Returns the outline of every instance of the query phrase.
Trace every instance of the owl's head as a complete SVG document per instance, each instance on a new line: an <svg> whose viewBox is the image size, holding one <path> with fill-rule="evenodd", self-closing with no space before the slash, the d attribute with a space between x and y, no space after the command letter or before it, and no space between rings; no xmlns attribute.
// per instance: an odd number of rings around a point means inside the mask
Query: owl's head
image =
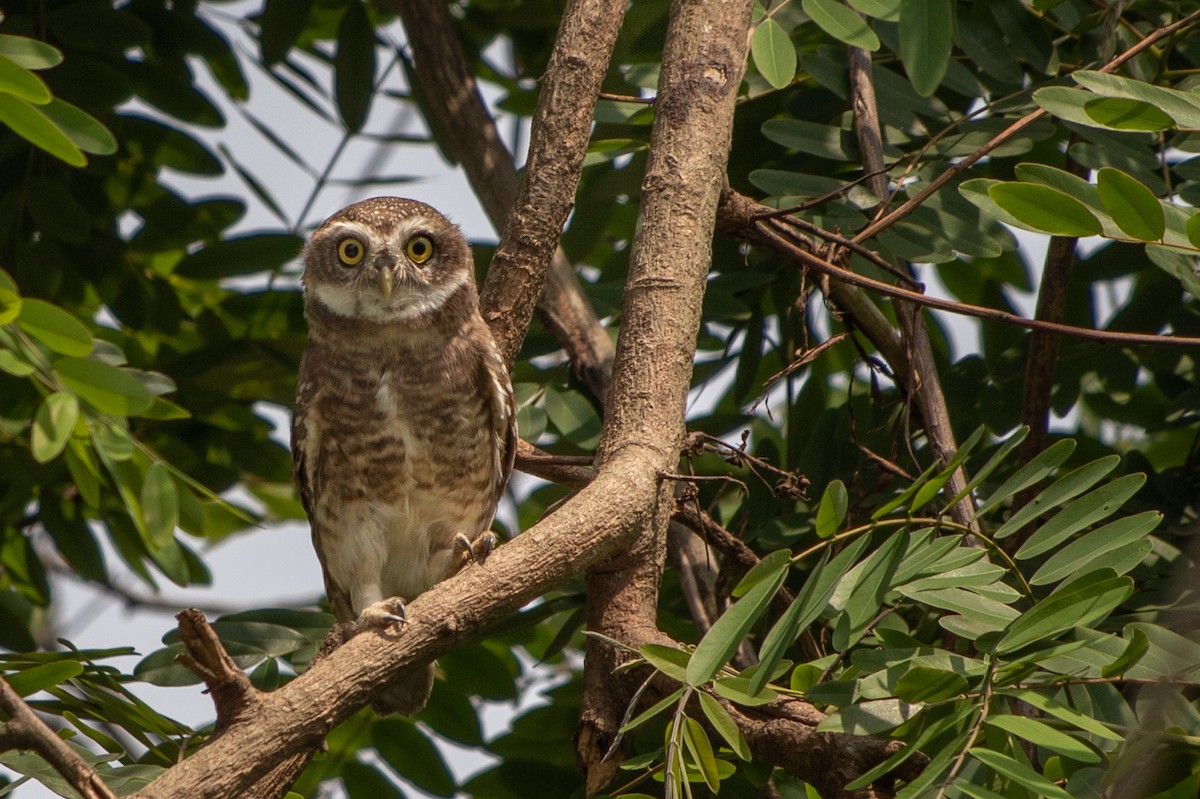
<svg viewBox="0 0 1200 799"><path fill-rule="evenodd" d="M337 316L381 323L410 322L436 312L466 285L474 296L474 276L470 249L458 228L435 209L417 201L392 197L378 197L355 203L334 214L312 234L304 252L304 284L307 304L317 302Z"/></svg>

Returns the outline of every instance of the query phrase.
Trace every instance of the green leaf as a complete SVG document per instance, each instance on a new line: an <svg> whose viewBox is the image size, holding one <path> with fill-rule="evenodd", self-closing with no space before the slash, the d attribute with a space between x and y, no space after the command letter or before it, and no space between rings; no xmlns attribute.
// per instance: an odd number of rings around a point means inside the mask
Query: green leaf
<svg viewBox="0 0 1200 799"><path fill-rule="evenodd" d="M1111 741L1120 742L1125 738L1121 733L1111 730L1099 721L1072 708L1048 697L1033 689L1004 689L1001 693L1027 703L1048 715L1053 716L1086 732Z"/></svg>
<svg viewBox="0 0 1200 799"><path fill-rule="evenodd" d="M64 383L81 398L102 412L119 416L136 415L150 406L153 398L138 379L127 372L99 361L70 357L57 359L54 364L55 370Z"/></svg>
<svg viewBox="0 0 1200 799"><path fill-rule="evenodd" d="M441 753L418 726L406 719L388 718L375 723L372 733L373 744L380 755L396 772L426 793L441 797L450 797L456 794L458 786Z"/></svg>
<svg viewBox="0 0 1200 799"><path fill-rule="evenodd" d="M24 68L34 70L50 68L56 66L62 62L63 58L61 52L57 49L40 41L24 37L5 34L0 34L0 54Z"/></svg>
<svg viewBox="0 0 1200 799"><path fill-rule="evenodd" d="M21 311L23 302L19 294L14 290L7 287L0 286L0 326L8 324L17 319ZM8 349L3 352L11 352Z"/></svg>
<svg viewBox="0 0 1200 799"><path fill-rule="evenodd" d="M974 518L980 518L988 511L996 507L1002 502L1040 481L1067 459L1077 446L1073 440L1068 439L1057 442L1036 456L998 487L980 507Z"/></svg>
<svg viewBox="0 0 1200 799"><path fill-rule="evenodd" d="M990 715L985 723L992 727L1015 735L1040 747L1046 748L1071 759L1086 763L1095 763L1101 760L1100 755L1081 741L1036 719L1018 715Z"/></svg>
<svg viewBox="0 0 1200 799"><path fill-rule="evenodd" d="M1037 642L1050 640L1069 630L1085 627L1094 622L1105 617L1133 593L1133 581L1126 577L1104 576L1106 572L1111 575L1111 569L1083 574L1014 620L1005 631L994 650L999 654L1009 654Z"/></svg>
<svg viewBox="0 0 1200 799"><path fill-rule="evenodd" d="M756 692L751 691L749 680L743 677L726 677L714 680L713 687L717 694L736 704L751 707L760 706L771 702L778 698L778 694L768 687Z"/></svg>
<svg viewBox="0 0 1200 799"><path fill-rule="evenodd" d="M907 702L915 704L952 698L964 693L969 684L966 678L955 672L923 666L915 666L904 674L895 684L893 691L897 697Z"/></svg>
<svg viewBox="0 0 1200 799"><path fill-rule="evenodd" d="M621 726L619 732L624 733L637 728L647 721L675 704L686 691L690 692L691 688L681 687L676 690Z"/></svg>
<svg viewBox="0 0 1200 799"><path fill-rule="evenodd" d="M980 748L973 748L968 753L992 770L1031 791L1033 795L1047 799L1071 799L1071 795L1025 764L1001 752Z"/></svg>
<svg viewBox="0 0 1200 799"><path fill-rule="evenodd" d="M717 672L732 656L753 625L766 610L771 600L785 579L789 565L786 561L777 567L769 576L762 579L741 598L723 613L700 641L687 666L686 681L689 685L700 686L711 680Z"/></svg>
<svg viewBox="0 0 1200 799"><path fill-rule="evenodd" d="M890 535L883 545L847 575L845 582L857 577L845 602L845 613L838 617L834 627L833 644L838 651L846 651L868 628L875 618L883 602L885 594L893 588L893 578L906 552L910 536L906 528Z"/></svg>
<svg viewBox="0 0 1200 799"><path fill-rule="evenodd" d="M916 715L920 709L900 699L888 698L866 701L844 707L822 719L815 729L820 733L842 732L855 735L874 735L894 728Z"/></svg>
<svg viewBox="0 0 1200 799"><path fill-rule="evenodd" d="M802 7L805 13L825 32L848 45L871 51L879 50L880 40L867 23L852 10L836 0L802 0Z"/></svg>
<svg viewBox="0 0 1200 799"><path fill-rule="evenodd" d="M352 760L340 765L340 776L348 799L406 799L405 794L387 777L376 768L363 762Z"/></svg>
<svg viewBox="0 0 1200 799"><path fill-rule="evenodd" d="M643 657L655 668L667 676L680 682L687 682L687 670L691 657L688 653L673 647L656 644L646 644L638 648L639 654Z"/></svg>
<svg viewBox="0 0 1200 799"><path fill-rule="evenodd" d="M1139 663L1149 650L1150 646L1149 639L1143 630L1131 627L1127 628L1129 635L1126 647L1120 656L1102 669L1101 676L1107 678L1123 676L1128 670Z"/></svg>
<svg viewBox="0 0 1200 799"><path fill-rule="evenodd" d="M259 39L261 54L264 65L270 66L284 60L289 50L295 45L307 22L311 12L312 0L266 0L260 22L260 32Z"/></svg>
<svg viewBox="0 0 1200 799"><path fill-rule="evenodd" d="M49 102L53 96L41 78L0 53L0 93L4 93L37 105L42 105Z"/></svg>
<svg viewBox="0 0 1200 799"><path fill-rule="evenodd" d="M1021 426L1010 435L990 458L984 466L976 470L970 481L952 498L944 505L940 512L944 514L960 500L976 488L1001 465L1005 462L1010 453L1025 439L1030 429L1026 426Z"/></svg>
<svg viewBox="0 0 1200 799"><path fill-rule="evenodd" d="M574 445L584 450L591 450L598 442L602 424L600 417L591 401L579 391L548 386L544 395L542 405L550 421L559 432Z"/></svg>
<svg viewBox="0 0 1200 799"><path fill-rule="evenodd" d="M1161 204L1152 191L1136 179L1121 171L1111 167L1102 167L1097 174L1097 186L1103 206L1120 228L1131 237L1143 241L1162 241L1166 228L1165 214Z"/></svg>
<svg viewBox="0 0 1200 799"><path fill-rule="evenodd" d="M844 483L839 479L834 479L826 488L819 505L815 523L816 533L819 538L826 539L835 534L845 518L848 510L848 496Z"/></svg>
<svg viewBox="0 0 1200 799"><path fill-rule="evenodd" d="M867 16L891 22L897 22L900 18L900 12L901 0L849 0L851 6Z"/></svg>
<svg viewBox="0 0 1200 799"><path fill-rule="evenodd" d="M72 314L52 304L39 299L24 298L17 324L25 331L53 351L64 355L77 356L85 356L91 353L93 346L92 336L88 328Z"/></svg>
<svg viewBox="0 0 1200 799"><path fill-rule="evenodd" d="M1078 572L1088 570L1089 565L1130 544L1143 539L1158 526L1162 519L1162 514L1154 510L1122 518L1093 531L1064 547L1047 560L1030 579L1031 585L1044 585L1056 582Z"/></svg>
<svg viewBox="0 0 1200 799"><path fill-rule="evenodd" d="M57 457L64 449L75 427L79 417L79 405L75 395L60 391L47 396L36 413L31 434L31 450L34 457L39 463L45 463Z"/></svg>
<svg viewBox="0 0 1200 799"><path fill-rule="evenodd" d="M835 125L818 123L795 119L770 119L763 123L761 130L765 137L788 148L831 160L842 161L857 157L857 151L852 143L849 132Z"/></svg>
<svg viewBox="0 0 1200 799"><path fill-rule="evenodd" d="M28 696L82 674L84 670L83 664L73 659L61 659L5 675L6 682L22 697Z"/></svg>
<svg viewBox="0 0 1200 799"><path fill-rule="evenodd" d="M1018 611L999 601L962 588L947 588L912 591L905 585L898 590L915 601L952 611L972 622L983 631L997 631L1003 629L1019 616ZM958 617L942 617L942 622Z"/></svg>
<svg viewBox="0 0 1200 799"><path fill-rule="evenodd" d="M815 566L795 600L764 638L759 654L760 664L750 681L750 691L755 694L764 687L775 667L796 638L798 631L808 626L821 614L842 577L854 566L858 558L870 543L870 537L865 535L858 538L830 560L830 550L826 550L819 564Z"/></svg>
<svg viewBox="0 0 1200 799"><path fill-rule="evenodd" d="M1052 549L1071 535L1100 520L1108 517L1118 509L1144 485L1146 478L1143 473L1135 473L1115 480L1075 500L1036 531L1030 537L1014 556L1019 559L1035 557Z"/></svg>
<svg viewBox="0 0 1200 799"><path fill-rule="evenodd" d="M988 196L1014 218L1026 229L1058 236L1083 237L1101 234L1103 230L1099 221L1082 202L1060 191L1043 185L1017 182L1003 182L989 187Z"/></svg>
<svg viewBox="0 0 1200 799"><path fill-rule="evenodd" d="M755 586L765 580L774 579L779 569L791 563L791 552L785 549L781 549L769 553L750 569L734 587L730 593L735 598L744 596Z"/></svg>
<svg viewBox="0 0 1200 799"><path fill-rule="evenodd" d="M733 752L741 759L747 762L751 761L752 755L747 742L742 732L728 712L715 697L701 690L698 694L700 706L713 728L728 744Z"/></svg>
<svg viewBox="0 0 1200 799"><path fill-rule="evenodd" d="M353 0L347 6L338 29L337 46L334 62L335 74L334 91L340 116L349 131L354 132L362 128L366 120L374 93L375 73L375 30L368 17L364 4L358 0Z"/></svg>
<svg viewBox="0 0 1200 799"><path fill-rule="evenodd" d="M110 131L101 123L83 110L65 101L55 98L40 109L81 151L101 156L114 154L117 150L117 141Z"/></svg>
<svg viewBox="0 0 1200 799"><path fill-rule="evenodd" d="M1187 218L1185 230L1189 242L1195 247L1200 249L1200 213L1194 213Z"/></svg>
<svg viewBox="0 0 1200 799"><path fill-rule="evenodd" d="M1180 127L1193 128L1200 127L1200 98L1191 93L1153 85L1133 79L1096 71L1081 70L1071 73L1072 80L1101 96L1137 100L1151 105L1168 114Z"/></svg>
<svg viewBox="0 0 1200 799"><path fill-rule="evenodd" d="M184 258L174 270L177 275L192 279L209 280L259 272L277 271L300 254L305 241L298 236L288 233L256 233L247 235L223 238Z"/></svg>
<svg viewBox="0 0 1200 799"><path fill-rule="evenodd" d="M168 469L163 463L155 462L146 470L141 491L141 508L146 529L152 543L160 547L173 539L179 512L177 489Z"/></svg>
<svg viewBox="0 0 1200 799"><path fill-rule="evenodd" d="M871 515L871 520L879 520L897 508L910 502L926 483L937 471L937 464L931 464L916 480L911 482L901 493L878 508Z"/></svg>
<svg viewBox="0 0 1200 799"><path fill-rule="evenodd" d="M198 684L201 680L195 674L178 662L177 657L185 651L181 642L152 652L140 661L133 669L134 677L150 684L162 687L178 687Z"/></svg>
<svg viewBox="0 0 1200 799"><path fill-rule="evenodd" d="M780 89L787 87L795 77L797 66L797 57L795 49L787 33L778 22L771 18L766 18L755 30L751 39L751 52L755 66L773 88Z"/></svg>
<svg viewBox="0 0 1200 799"><path fill-rule="evenodd" d="M954 19L954 8L950 0L902 0L900 7L899 36L900 40L900 54L910 81L917 93L925 98L932 95L941 83L948 67L951 50Z"/></svg>
<svg viewBox="0 0 1200 799"><path fill-rule="evenodd" d="M995 538L1000 539L1017 532L1031 521L1089 489L1116 467L1120 460L1118 455L1109 455L1092 462L1070 472L1039 493L1035 498L1012 515L994 534Z"/></svg>
<svg viewBox="0 0 1200 799"><path fill-rule="evenodd" d="M714 754L711 745L701 725L692 718L685 716L683 736L686 747L704 780L705 784L715 793L719 790L720 779Z"/></svg>
<svg viewBox="0 0 1200 799"><path fill-rule="evenodd" d="M0 122L28 141L72 166L81 167L86 165L87 159L80 150L71 140L45 113L29 103L11 95L0 92Z"/></svg>
<svg viewBox="0 0 1200 799"><path fill-rule="evenodd" d="M1089 100L1083 106L1084 112L1093 122L1102 127L1114 130L1125 131L1156 132L1174 128L1175 124L1171 117L1152 104L1132 99L1103 97Z"/></svg>

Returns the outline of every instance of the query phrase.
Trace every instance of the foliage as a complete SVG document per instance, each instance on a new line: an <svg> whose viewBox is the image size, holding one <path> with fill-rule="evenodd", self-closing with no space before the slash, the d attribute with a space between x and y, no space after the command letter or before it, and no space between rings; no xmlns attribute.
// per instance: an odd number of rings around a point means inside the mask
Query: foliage
<svg viewBox="0 0 1200 799"><path fill-rule="evenodd" d="M820 731L886 736L908 744L857 782L865 785L920 750L932 760L903 796L1096 796L1125 787L1136 796L1194 796L1200 786L1196 690L1200 643L1183 619L1194 612L1198 399L1195 350L1063 339L1051 380L1056 433L1041 453L1022 453L1021 403L1031 335L1003 323L927 320L959 457L942 465L882 355L854 321L812 296L813 282L777 253L718 235L697 358L689 428L712 437L682 467L700 478L691 498L763 558L749 573L714 552L729 608L706 633L695 624L677 578L665 576L659 622L683 647L641 646L630 669L650 664L673 688L651 680L624 724L623 796L759 795L768 779L787 797L804 787L754 758L731 713L781 695L802 696L827 713ZM85 749L117 792L134 790L212 734L171 721L136 696L137 683L190 685L173 632L128 675L103 662L129 652L46 647L56 561L67 578L105 584L127 569L155 591L162 577L178 585L207 583L204 545L302 515L267 410L289 406L304 330L294 259L318 198L342 184L361 194L404 193L405 175L340 176L342 151L364 141L430 156L438 139L381 124L433 101L409 91L401 31L382 5L269 0L261 11L218 3L53 1L5 16L0 46L0 506L0 657L6 678ZM728 170L731 187L846 239L869 224L881 199L867 189L850 101L847 44L871 51L892 207L927 190L935 179L1027 113L1046 112L924 199L918 210L861 243L891 265L921 264L919 277L958 301L1014 312L1041 272L1010 227L1082 239L1067 288L1066 324L1119 331L1200 336L1198 98L1199 37L1177 33L1106 74L1096 56L1122 52L1200 5L1156 0L1105 7L1082 0L804 0L758 8ZM432 701L414 722L360 713L337 729L293 790L304 797L337 780L349 796L401 795L400 784L437 796L582 795L570 740L579 714L583 580L547 596L486 637L441 659ZM645 160L667 3L638 0L630 6L602 98L576 207L561 241L598 313L616 325ZM558 26L559 4L470 1L454 6L473 69L515 121L528 119ZM560 455L591 453L600 433L600 408L559 356L559 343L535 320L514 373L523 438ZM305 667L331 620L317 608L248 609L216 623L226 647L261 689L276 687ZM481 707L524 697L534 664L555 677L541 704L517 713L508 730L485 741ZM279 126L250 101L251 87L299 108L331 144L315 164L302 132ZM445 741L487 752L496 762L459 785L435 743ZM972 477L976 532L951 517L950 475L961 462ZM532 526L567 490L541 483L520 500L519 527ZM299 209L257 157L266 147L310 189ZM3 752L0 764L63 791L63 781L37 756ZM185 180L222 178L227 197L183 192ZM849 268L880 281L894 277L857 253ZM275 221L261 230L239 228L249 208ZM804 498L777 481L802 472L810 483ZM842 329L849 334L803 364L800 357ZM223 137L233 115L258 137ZM755 667L738 652L744 640L758 653ZM894 322L890 301L872 303Z"/></svg>

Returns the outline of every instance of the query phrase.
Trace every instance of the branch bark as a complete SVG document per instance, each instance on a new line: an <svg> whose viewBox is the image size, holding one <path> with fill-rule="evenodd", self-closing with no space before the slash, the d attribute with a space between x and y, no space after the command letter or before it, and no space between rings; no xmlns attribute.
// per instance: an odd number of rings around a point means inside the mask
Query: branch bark
<svg viewBox="0 0 1200 799"><path fill-rule="evenodd" d="M609 406L597 455L599 470L626 452L639 452L662 472L675 469L684 432L684 405L692 371L706 277L711 263L712 236L731 142L733 111L745 63L751 4L745 0L675 0L670 11L641 203L622 306L621 326ZM673 487L666 482L658 488L657 512L648 516L630 556L606 563L589 576L587 614L589 629L620 641L636 640L642 630L655 630L659 581L663 564L665 536L674 503ZM577 742L577 759L586 776L586 793L593 796L612 780L617 767L616 759L606 759L631 693L628 684L612 671L626 656L596 639L589 640L584 672L583 712ZM654 383L672 387L662 402L644 403L636 396Z"/></svg>

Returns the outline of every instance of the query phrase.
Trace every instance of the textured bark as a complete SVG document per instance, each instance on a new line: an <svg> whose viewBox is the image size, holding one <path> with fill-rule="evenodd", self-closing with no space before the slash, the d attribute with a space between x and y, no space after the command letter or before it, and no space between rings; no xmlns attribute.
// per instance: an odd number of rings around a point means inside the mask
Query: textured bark
<svg viewBox="0 0 1200 799"><path fill-rule="evenodd" d="M610 400L597 456L599 470L630 452L639 452L661 471L673 471L682 442L686 387L690 383L705 283L711 260L711 242L731 140L733 110L744 67L751 4L745 0L678 0L672 4L655 105L656 113L625 291ZM587 615L589 629L621 641L637 640L639 631L656 629L658 588L664 557L665 536L674 503L673 486L666 481L658 490L656 513L646 516L635 549L594 569L588 580ZM577 741L577 760L586 774L587 795L595 795L611 781L619 758L606 759L630 697L627 682L611 672L624 655L593 639L585 659L583 710ZM684 387L684 393L662 393L656 401L642 401L646 385Z"/></svg>

